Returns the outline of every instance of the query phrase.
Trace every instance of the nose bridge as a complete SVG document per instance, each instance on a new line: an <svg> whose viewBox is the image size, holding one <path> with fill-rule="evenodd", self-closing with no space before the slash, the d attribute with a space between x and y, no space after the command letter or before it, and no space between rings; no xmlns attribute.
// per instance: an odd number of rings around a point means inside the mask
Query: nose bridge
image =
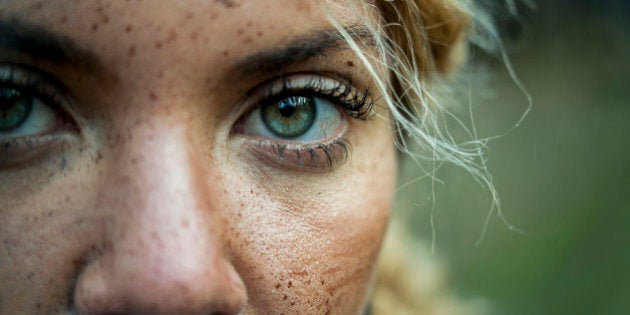
<svg viewBox="0 0 630 315"><path fill-rule="evenodd" d="M158 131L154 128L143 128L129 138L133 139L122 146L117 159L112 168L111 182L115 186L113 192L115 199L123 200L126 204L121 208L134 208L129 212L124 213L138 224L159 226L166 230L175 228L179 231L192 230L189 220L203 218L210 214L207 208L207 194L204 182L200 177L203 172L199 158L189 140L185 129L181 127L168 127Z"/></svg>
<svg viewBox="0 0 630 315"><path fill-rule="evenodd" d="M103 307L102 312L159 313L163 312L194 313L221 307L218 312L229 313L242 307L244 287L237 274L222 253L220 221L209 196L201 158L190 140L185 128L172 125L157 131L153 128L138 128L125 144L120 145L97 207L112 214L107 234L110 245L99 258L86 268L80 279L75 293L78 306L84 308L87 313L99 313L91 309Z"/></svg>
<svg viewBox="0 0 630 315"><path fill-rule="evenodd" d="M198 251L202 249L209 250L217 247L209 246L217 242L215 233L211 233L211 229L220 230L220 226L211 226L212 210L208 201L204 181L199 177L203 170L199 169L201 165L196 159L199 155L193 152L184 128L173 127L161 129L157 133L153 128L138 131L126 145L122 146L123 152L119 156L117 165L113 165L112 178L113 200L120 201L112 204L116 223L110 235L120 249L117 255L126 255L125 250L137 252L142 259L155 262L155 268L159 267L158 261L173 268L173 264L184 266L194 264L196 260L194 256L212 254Z"/></svg>

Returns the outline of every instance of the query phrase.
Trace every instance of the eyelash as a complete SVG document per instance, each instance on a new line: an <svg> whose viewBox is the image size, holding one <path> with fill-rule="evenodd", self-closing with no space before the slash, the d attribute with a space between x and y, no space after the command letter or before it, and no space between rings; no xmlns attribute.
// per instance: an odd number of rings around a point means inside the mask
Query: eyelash
<svg viewBox="0 0 630 315"><path fill-rule="evenodd" d="M68 103L60 83L53 77L36 69L26 65L16 64L4 64L0 63L0 86L16 88L31 93L44 101L56 111L60 110L61 104Z"/></svg>
<svg viewBox="0 0 630 315"><path fill-rule="evenodd" d="M66 131L74 133L79 132L78 127L63 108L67 105L71 104L64 90L55 78L45 73L27 65L8 63L0 63L0 87L19 90L26 95L30 95L40 100L56 114L55 120L49 132L54 133L61 131ZM43 147L57 143L56 138L52 137L40 137L45 134L26 134L28 135L4 136L0 136L0 164L4 165L8 163L12 163L14 158L20 157L19 160L26 159L46 153Z"/></svg>
<svg viewBox="0 0 630 315"><path fill-rule="evenodd" d="M363 91L359 91L350 80L341 78L315 77L310 77L303 86L293 87L290 85L291 77L282 77L282 89L278 92L273 91L275 85L272 85L267 88L258 102L258 107L262 106L266 104L276 102L288 97L293 96L315 97L325 99L338 106L350 117L361 120L367 120L372 113L373 103L369 89L365 88ZM331 87L326 87L326 82L333 82L335 85Z"/></svg>
<svg viewBox="0 0 630 315"><path fill-rule="evenodd" d="M328 101L344 112L347 117L359 120L367 120L371 117L374 104L370 91L366 88L362 90L357 89L350 80L320 73L316 74L294 74L280 78L281 87L278 91L278 79L273 80L259 95L255 105L243 116L245 117L258 108L275 103L287 98L296 96L318 98ZM269 161L269 154L273 158L279 158L281 162L288 162L302 169L315 170L326 170L331 171L348 160L351 148L351 144L347 137L347 130L343 130L340 136L322 143L302 143L277 139L270 139L258 140L257 148L254 153ZM294 85L295 77L302 75L309 77L300 85Z"/></svg>

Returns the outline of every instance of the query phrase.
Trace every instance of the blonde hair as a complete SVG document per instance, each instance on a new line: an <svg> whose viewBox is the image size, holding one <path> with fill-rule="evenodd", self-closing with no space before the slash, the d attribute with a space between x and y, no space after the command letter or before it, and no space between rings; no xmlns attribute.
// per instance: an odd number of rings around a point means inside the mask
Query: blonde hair
<svg viewBox="0 0 630 315"><path fill-rule="evenodd" d="M390 223L388 232L383 243L378 263L375 284L369 301L372 311L369 315L384 315L388 314L407 315L474 315L487 314L489 310L488 301L480 297L463 299L452 293L447 277L446 264L432 254L428 245L424 242L416 240L405 228L401 222L395 220Z"/></svg>
<svg viewBox="0 0 630 315"><path fill-rule="evenodd" d="M386 106L393 123L392 129L398 150L412 159L431 178L440 164L445 162L457 165L465 169L483 186L489 190L497 208L499 202L491 177L487 170L483 153L486 141L478 138L474 126L468 127L442 103L438 101L433 92L444 86L450 74L466 60L468 44L472 42L489 50L497 48L490 43L495 42L500 45L490 19L470 1L464 0L381 0L364 3L365 16L377 16L379 20L365 19L365 25L374 36L376 54L363 50L355 40L362 37L342 27L333 17L329 18L370 73L382 98L378 104ZM450 116L468 132L470 139L459 143L450 135L447 122ZM430 169L424 167L426 160L432 164Z"/></svg>
<svg viewBox="0 0 630 315"><path fill-rule="evenodd" d="M366 16L378 16L377 24L366 19L366 25L374 35L377 53L371 54L361 49L354 39L361 37L350 33L331 17L332 22L340 32L371 74L386 106L393 122L393 133L398 150L412 159L429 177L434 178L434 173L441 163L452 163L465 169L484 187L490 192L493 202L488 218L495 210L508 226L513 227L502 217L498 196L484 160L485 140L478 138L475 128L466 126L446 106L439 102L431 92L444 85L449 76L466 61L467 49L473 45L500 55L504 53L501 42L490 17L473 2L466 0L382 0L365 3ZM483 312L479 304L466 304L450 295L445 288L443 272L428 249L422 246L411 246L412 242L404 227L394 223L384 244L378 267L378 275L372 299L374 314L477 314ZM464 142L457 142L450 134L446 122L448 117L454 117L468 132L470 139ZM430 161L431 168L427 169L422 166ZM414 254L408 254L411 248L415 249ZM515 4L509 0L506 4ZM507 62L508 71L512 71Z"/></svg>

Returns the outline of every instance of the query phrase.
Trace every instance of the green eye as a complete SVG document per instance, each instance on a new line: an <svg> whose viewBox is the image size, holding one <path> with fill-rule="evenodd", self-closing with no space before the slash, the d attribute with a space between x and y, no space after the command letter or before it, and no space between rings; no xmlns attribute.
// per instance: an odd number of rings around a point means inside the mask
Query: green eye
<svg viewBox="0 0 630 315"><path fill-rule="evenodd" d="M0 131L10 131L16 129L22 125L29 116L33 107L33 98L24 94L18 90L13 88L0 88Z"/></svg>
<svg viewBox="0 0 630 315"><path fill-rule="evenodd" d="M245 115L241 119L235 126L235 131L242 134L256 136L264 143L275 143L281 146L288 145L293 147L309 145L311 146L318 145L337 139L341 136L347 123L344 114L341 109L346 103L342 96L348 94L348 88L343 88L344 85L332 79L320 78L305 75L282 79L252 95L256 103L250 103L254 108Z"/></svg>
<svg viewBox="0 0 630 315"><path fill-rule="evenodd" d="M263 106L260 111L262 120L268 129L275 135L284 139L289 139L298 137L306 133L313 126L316 116L316 108L314 99L310 97L296 96L292 96L279 101Z"/></svg>

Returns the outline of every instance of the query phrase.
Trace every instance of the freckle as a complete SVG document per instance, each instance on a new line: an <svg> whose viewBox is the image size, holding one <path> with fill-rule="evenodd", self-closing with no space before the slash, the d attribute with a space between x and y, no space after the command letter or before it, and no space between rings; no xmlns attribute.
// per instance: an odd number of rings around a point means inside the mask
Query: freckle
<svg viewBox="0 0 630 315"><path fill-rule="evenodd" d="M227 51L224 51L223 50L222 55L227 57L228 55L229 57L229 51L225 50Z"/></svg>
<svg viewBox="0 0 630 315"><path fill-rule="evenodd" d="M250 37L246 37L248 38L245 38L244 42L245 44L250 43L252 42L252 38Z"/></svg>
<svg viewBox="0 0 630 315"><path fill-rule="evenodd" d="M283 300L287 300L288 298L287 294L286 296L285 294L283 297Z"/></svg>
<svg viewBox="0 0 630 315"><path fill-rule="evenodd" d="M135 46L131 46L129 49L128 53L129 57L134 57L136 54L136 48Z"/></svg>
<svg viewBox="0 0 630 315"><path fill-rule="evenodd" d="M102 19L102 21L105 25L106 24L108 23L110 18L108 17L110 16L104 15Z"/></svg>
<svg viewBox="0 0 630 315"><path fill-rule="evenodd" d="M158 100L158 97L152 90L149 94L149 98L154 101Z"/></svg>
<svg viewBox="0 0 630 315"><path fill-rule="evenodd" d="M155 44L155 48L157 49L161 49L163 45L164 44L160 41L159 41Z"/></svg>
<svg viewBox="0 0 630 315"><path fill-rule="evenodd" d="M103 9L103 6L101 5L100 4L97 8L97 12L100 13L102 13Z"/></svg>
<svg viewBox="0 0 630 315"><path fill-rule="evenodd" d="M130 33L132 31L133 27L132 25L128 25L125 27L125 31L126 33Z"/></svg>
<svg viewBox="0 0 630 315"><path fill-rule="evenodd" d="M214 1L223 5L223 6L227 8L231 8L238 4L233 0L216 0Z"/></svg>
<svg viewBox="0 0 630 315"><path fill-rule="evenodd" d="M258 38L259 37L263 36L264 33L262 31L258 31L257 34Z"/></svg>
<svg viewBox="0 0 630 315"><path fill-rule="evenodd" d="M167 43L176 40L178 36L177 32L174 29L170 31L169 34L168 38L166 40Z"/></svg>
<svg viewBox="0 0 630 315"><path fill-rule="evenodd" d="M67 22L68 17L65 15L61 17L60 23L63 24Z"/></svg>
<svg viewBox="0 0 630 315"><path fill-rule="evenodd" d="M349 61L346 62L346 65L349 67L353 67L354 65L354 63L353 62L349 60Z"/></svg>
<svg viewBox="0 0 630 315"><path fill-rule="evenodd" d="M288 284L288 286L286 287L291 288L293 286L292 283L292 281L289 281Z"/></svg>
<svg viewBox="0 0 630 315"><path fill-rule="evenodd" d="M77 269L82 267L85 263L85 260L81 259L74 259L72 262L74 267Z"/></svg>
<svg viewBox="0 0 630 315"><path fill-rule="evenodd" d="M276 289L279 289L281 286L281 284L277 283L279 284L276 284L275 288L276 286Z"/></svg>
<svg viewBox="0 0 630 315"><path fill-rule="evenodd" d="M190 34L190 38L194 40L197 39L198 35L198 34L197 32L193 32Z"/></svg>
<svg viewBox="0 0 630 315"><path fill-rule="evenodd" d="M94 23L92 26L92 31L96 31L97 30L99 26L98 23Z"/></svg>

